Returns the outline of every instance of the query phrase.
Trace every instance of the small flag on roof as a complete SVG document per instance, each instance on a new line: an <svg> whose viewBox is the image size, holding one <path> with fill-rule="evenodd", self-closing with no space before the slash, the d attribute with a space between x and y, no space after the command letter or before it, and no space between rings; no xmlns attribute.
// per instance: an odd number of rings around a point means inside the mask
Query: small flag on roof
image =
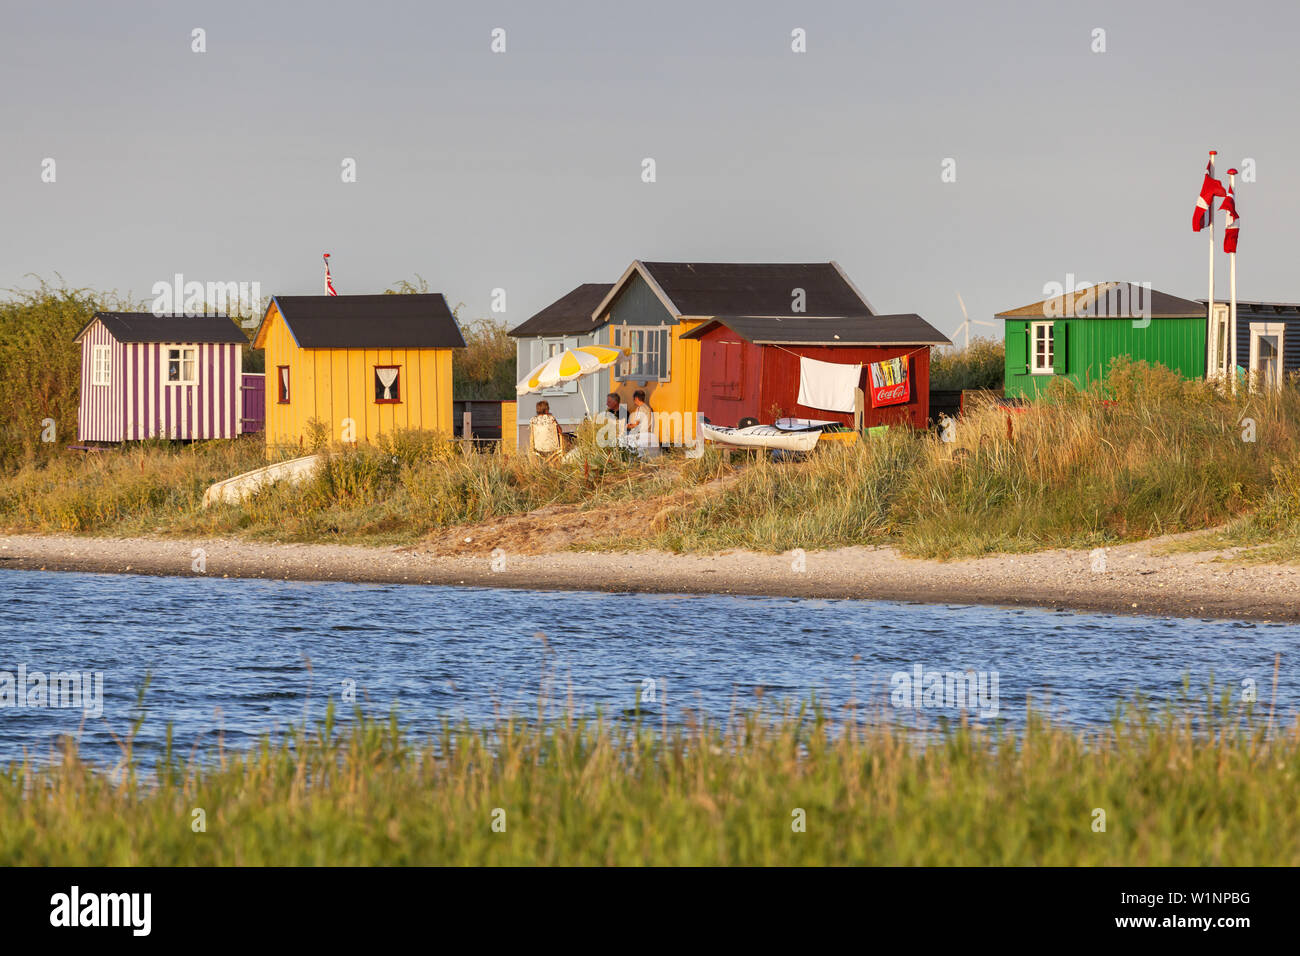
<svg viewBox="0 0 1300 956"><path fill-rule="evenodd" d="M324 253L323 258L325 266L325 284L326 294L332 296L337 296L338 294L333 285L329 265L330 253Z"/></svg>

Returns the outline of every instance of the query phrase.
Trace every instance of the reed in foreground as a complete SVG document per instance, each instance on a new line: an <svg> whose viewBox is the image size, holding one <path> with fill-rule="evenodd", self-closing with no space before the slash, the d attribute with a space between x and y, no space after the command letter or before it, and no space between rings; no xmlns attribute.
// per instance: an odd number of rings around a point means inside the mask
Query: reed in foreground
<svg viewBox="0 0 1300 956"><path fill-rule="evenodd" d="M1153 714L1138 707L1095 732L1066 729L1032 716L1022 732L952 728L926 744L895 724L834 725L813 707L777 715L750 712L722 727L703 723L655 731L636 721L506 721L493 728L446 727L433 739L418 741L390 722L358 719L340 731L331 715L310 732L297 730L248 752L181 761L169 753L146 775L128 762L111 773L89 767L70 745L52 766L12 765L0 778L0 865L727 864L1028 865L1300 865L1300 724L1269 734L1267 721L1233 718L1213 704L1197 712Z"/></svg>

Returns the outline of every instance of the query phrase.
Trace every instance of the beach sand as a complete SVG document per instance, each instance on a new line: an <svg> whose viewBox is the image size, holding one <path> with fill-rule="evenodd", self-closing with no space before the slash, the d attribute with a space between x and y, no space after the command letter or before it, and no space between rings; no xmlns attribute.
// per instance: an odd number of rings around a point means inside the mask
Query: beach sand
<svg viewBox="0 0 1300 956"><path fill-rule="evenodd" d="M796 555L774 555L737 551L708 555L560 551L528 554L473 552L475 542L464 542L459 554L438 553L430 546L370 547L356 545L267 543L228 539L109 538L44 535L0 535L0 568L190 576L627 592L739 594L1064 608L1137 614L1300 621L1300 565L1231 564L1232 551L1160 554L1161 539L1107 548L1105 571L1093 571L1090 551L1057 550L942 562L904 558L891 548L849 548ZM204 572L193 571L196 549L203 549Z"/></svg>

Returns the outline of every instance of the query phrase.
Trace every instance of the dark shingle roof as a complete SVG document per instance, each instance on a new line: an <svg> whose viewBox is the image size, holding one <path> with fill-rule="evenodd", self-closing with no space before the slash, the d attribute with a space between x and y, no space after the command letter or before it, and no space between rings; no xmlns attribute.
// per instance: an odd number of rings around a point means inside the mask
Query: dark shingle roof
<svg viewBox="0 0 1300 956"><path fill-rule="evenodd" d="M795 318L740 316L722 316L683 334L682 338L698 338L722 324L753 344L859 346L911 345L950 345L951 341L917 314L897 314L833 318L801 317Z"/></svg>
<svg viewBox="0 0 1300 956"><path fill-rule="evenodd" d="M79 341L93 322L99 319L116 341L127 343L216 344L225 343L246 343L248 339L242 330L226 315L211 316L159 315L149 312L97 312L89 323L75 336L74 341Z"/></svg>
<svg viewBox="0 0 1300 956"><path fill-rule="evenodd" d="M834 263L690 263L642 262L641 264L676 307L678 316L767 315L850 316L871 314L871 310ZM795 288L804 290L804 313L792 313Z"/></svg>
<svg viewBox="0 0 1300 956"><path fill-rule="evenodd" d="M1123 282L1106 282L1007 311L997 313L995 317L1010 318L1028 317L1127 318L1146 317L1148 307L1152 318L1202 317L1207 313L1205 304Z"/></svg>
<svg viewBox="0 0 1300 956"><path fill-rule="evenodd" d="M1257 301L1244 301L1239 299L1237 303L1238 317L1247 316L1254 318L1263 318L1274 317L1282 319L1294 319L1300 316L1300 303L1288 303ZM1218 305L1227 305L1226 298L1217 300ZM1198 300L1204 310L1208 300Z"/></svg>
<svg viewBox="0 0 1300 956"><path fill-rule="evenodd" d="M612 288L612 283L584 283L509 331L509 336L522 337L587 333L598 326L592 319L593 312Z"/></svg>
<svg viewBox="0 0 1300 956"><path fill-rule="evenodd" d="M458 325L442 294L374 294L370 295L354 295L274 296L274 301L300 348L312 349L346 348L463 348L465 343Z"/></svg>

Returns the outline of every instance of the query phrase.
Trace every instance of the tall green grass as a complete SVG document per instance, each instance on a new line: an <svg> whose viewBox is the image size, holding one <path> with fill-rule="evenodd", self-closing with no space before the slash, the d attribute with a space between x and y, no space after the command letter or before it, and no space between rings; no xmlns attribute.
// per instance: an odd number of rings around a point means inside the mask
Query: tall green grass
<svg viewBox="0 0 1300 956"><path fill-rule="evenodd" d="M930 388L937 390L1003 390L1005 374L1005 347L1003 341L977 336L964 347L941 347L933 350L930 360Z"/></svg>
<svg viewBox="0 0 1300 956"><path fill-rule="evenodd" d="M32 290L12 290L0 304L0 473L23 461L44 460L76 437L80 370L80 347L72 341L98 310L124 307L116 295L52 286L43 280ZM44 441L46 419L54 420L54 442Z"/></svg>
<svg viewBox="0 0 1300 956"><path fill-rule="evenodd" d="M239 503L202 507L203 492L215 482L266 464L261 436L180 445L163 442L136 443L84 455L72 452L44 461L31 462L0 478L0 530L125 535L164 533L180 535L239 535L288 541L343 541L374 544L409 543L443 527L525 512L556 503L592 506L693 488L729 469L714 452L692 461L644 464L584 440L581 461L561 468L539 466L522 457L465 451L461 444L433 432L404 431L355 448L326 448L322 467L305 483L272 485Z"/></svg>
<svg viewBox="0 0 1300 956"><path fill-rule="evenodd" d="M1265 538L1295 536L1294 463L1300 459L1300 390L1293 383L1279 392L1224 395L1205 383L1185 380L1165 369L1117 359L1105 383L1080 392L1063 382L1042 400L1018 411L991 403L967 409L946 440L936 432L920 438L899 430L844 449L824 451L800 466L760 462L737 481L696 509L676 514L652 541L673 551L741 547L772 551L869 543L894 544L913 555L943 557L1058 547L1088 547L1216 526L1259 510L1259 517L1244 527Z"/></svg>
<svg viewBox="0 0 1300 956"><path fill-rule="evenodd" d="M621 501L663 498L656 519L629 525L616 541L588 542L589 547L655 547L677 551L816 549L888 543L917 556L945 557L1060 547L1088 547L1229 525L1231 542L1272 547L1268 553L1288 560L1300 557L1300 389L1293 383L1277 392L1224 395L1205 383L1187 381L1162 368L1119 360L1104 383L1081 392L1062 382L1039 401L1018 410L987 402L968 408L948 435L893 429L850 445L829 444L802 462L774 462L761 456L733 466L711 449L698 460L672 454L648 463L596 445L592 427L581 432L578 461L542 468L524 458L462 452L462 446L434 433L404 432L356 449L331 448L319 474L306 484L274 486L237 505L201 509L202 492L213 482L263 464L258 438L177 446L162 443L128 446L82 457L68 453L30 462L0 480L0 529L115 534L147 532L242 535L301 541L411 542L439 529L564 504L593 509Z"/></svg>
<svg viewBox="0 0 1300 956"><path fill-rule="evenodd" d="M446 725L431 738L416 739L397 724L360 718L341 728L331 713L309 731L299 727L243 753L212 748L201 755L173 747L150 769L138 768L127 739L117 768L92 768L69 741L51 764L16 763L0 774L0 865L310 865L437 864L578 865L1300 865L1300 723L1270 734L1269 723L1210 700L1204 707L1160 713L1133 706L1100 730L1068 729L1031 714L1023 732L954 725L927 742L895 722L837 723L815 708L739 714L723 724L700 721L656 730L636 720L504 720L488 729Z"/></svg>

